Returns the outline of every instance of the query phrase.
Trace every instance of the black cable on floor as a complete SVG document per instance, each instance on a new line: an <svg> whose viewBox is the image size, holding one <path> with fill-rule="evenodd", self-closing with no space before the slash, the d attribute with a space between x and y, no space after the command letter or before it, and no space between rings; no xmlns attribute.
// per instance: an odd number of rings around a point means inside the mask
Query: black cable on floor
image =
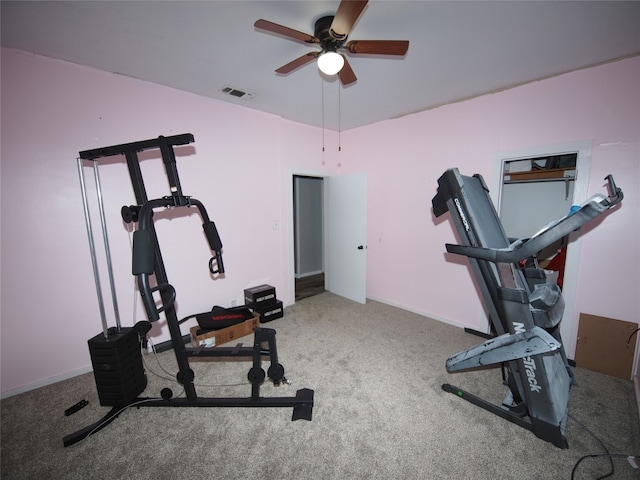
<svg viewBox="0 0 640 480"><path fill-rule="evenodd" d="M575 464L571 474L571 479L574 480L574 475L576 471L579 464L585 459L590 458L608 457L611 463L612 468L610 473L600 477L596 480L600 480L611 476L614 472L614 468L612 458L628 458L630 455L622 454L594 454L592 455L587 455L580 458Z"/></svg>
<svg viewBox="0 0 640 480"><path fill-rule="evenodd" d="M610 454L605 445L588 427L571 415L566 415L586 431L590 435L599 442L606 453L604 454L598 454L586 455L580 458L573 467L571 474L571 480L574 480L575 472L582 461L588 458L594 458L605 457L609 459L611 467L611 471L595 480L601 480L612 476L615 472L613 458L628 458L633 457L633 455L619 454Z"/></svg>

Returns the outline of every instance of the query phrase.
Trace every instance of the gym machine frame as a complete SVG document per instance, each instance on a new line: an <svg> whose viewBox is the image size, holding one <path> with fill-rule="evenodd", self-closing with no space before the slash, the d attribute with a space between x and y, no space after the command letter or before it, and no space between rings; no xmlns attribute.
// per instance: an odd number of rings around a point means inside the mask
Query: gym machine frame
<svg viewBox="0 0 640 480"><path fill-rule="evenodd" d="M176 295L175 290L168 280L153 221L153 210L161 208L178 209L196 207L203 221L203 231L214 254L208 264L212 275L224 274L221 241L214 222L210 220L204 205L199 201L182 193L173 147L195 142L192 134L182 134L79 152L78 165L86 223L103 331L88 341L101 405L113 407L101 420L63 438L64 447L80 441L111 423L128 406L145 407L293 407L292 420L311 420L315 391L305 388L297 391L295 397L261 397L260 386L265 381L265 373L261 366L262 356L268 356L271 362L266 375L276 386L287 382L283 367L278 361L274 329L255 328L253 347L242 347L242 343L232 347L186 347L180 328L180 324L174 305ZM99 159L118 155L125 156L137 205L122 208L121 212L124 222L137 222L137 229L134 233L132 271L136 278L148 320L138 322L132 327L121 327L115 291L98 168ZM173 398L170 388L162 389L161 398L137 397L146 387L146 377L142 363L141 345L145 343L151 323L160 319L160 313L164 313L178 366L177 380L184 388L185 398ZM251 386L251 395L247 397L198 397L194 383L194 374L189 365L189 359L197 357L251 357L253 362L247 376ZM116 325L108 329L100 282L83 169L83 161L93 161L94 174ZM171 195L156 199L148 200L137 153L151 149L159 149L163 160ZM153 296L154 291L160 294L160 307ZM152 275L156 286L151 285Z"/></svg>
<svg viewBox="0 0 640 480"><path fill-rule="evenodd" d="M502 365L503 379L507 392L501 405L495 405L450 384L442 385L443 390L456 395L492 413L533 432L536 436L561 448L569 448L565 434L570 388L575 382L562 342L559 325L564 312L564 302L558 285L546 282L544 270L529 265L537 253L617 205L623 199L623 192L615 185L612 175L607 176L609 195L596 194L561 218L543 228L532 237L509 241L490 198L488 189L481 175L463 176L455 167L446 171L438 180L438 191L432 202L433 212L436 218L449 211L461 245L446 244L446 252L466 256L489 315L494 336L485 342L450 357L446 362L446 368L449 373L483 368L489 365Z"/></svg>

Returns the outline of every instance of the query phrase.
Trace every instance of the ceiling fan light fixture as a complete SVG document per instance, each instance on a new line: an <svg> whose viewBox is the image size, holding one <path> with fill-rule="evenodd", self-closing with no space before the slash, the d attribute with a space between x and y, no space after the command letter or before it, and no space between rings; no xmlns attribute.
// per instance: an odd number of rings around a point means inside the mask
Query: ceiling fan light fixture
<svg viewBox="0 0 640 480"><path fill-rule="evenodd" d="M327 75L335 75L343 68L344 64L344 59L341 55L334 51L327 51L319 56L317 62L319 70Z"/></svg>

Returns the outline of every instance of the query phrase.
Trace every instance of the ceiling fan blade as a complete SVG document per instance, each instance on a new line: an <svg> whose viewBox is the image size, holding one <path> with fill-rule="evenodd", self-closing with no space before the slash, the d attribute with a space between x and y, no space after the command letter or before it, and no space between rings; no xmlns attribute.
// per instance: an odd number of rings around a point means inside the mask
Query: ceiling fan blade
<svg viewBox="0 0 640 480"><path fill-rule="evenodd" d="M343 86L347 86L355 82L357 78L348 61L347 58L342 55L344 59L344 65L342 69L338 73L339 78Z"/></svg>
<svg viewBox="0 0 640 480"><path fill-rule="evenodd" d="M261 29L287 37L291 39L301 41L307 43L319 43L319 41L316 37L269 21L263 19L259 19L254 23L254 27Z"/></svg>
<svg viewBox="0 0 640 480"><path fill-rule="evenodd" d="M353 26L361 14L368 2L368 0L342 0L337 10L331 25L329 32L332 37L338 40L344 40L349 34Z"/></svg>
<svg viewBox="0 0 640 480"><path fill-rule="evenodd" d="M345 47L349 52L357 54L368 54L391 55L397 55L401 56L406 54L409 46L409 41L399 40L354 40L347 43Z"/></svg>
<svg viewBox="0 0 640 480"><path fill-rule="evenodd" d="M289 73L311 62L319 56L320 52L310 52L277 69L276 68L276 73L285 74Z"/></svg>

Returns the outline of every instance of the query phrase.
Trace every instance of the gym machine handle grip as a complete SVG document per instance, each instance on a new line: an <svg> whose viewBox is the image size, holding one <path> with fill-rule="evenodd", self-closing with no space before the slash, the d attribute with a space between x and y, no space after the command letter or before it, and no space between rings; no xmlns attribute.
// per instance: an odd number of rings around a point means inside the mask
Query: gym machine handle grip
<svg viewBox="0 0 640 480"><path fill-rule="evenodd" d="M222 243L220 238L216 227L214 221L210 221L203 224L203 229L207 238L210 247L212 251L218 251L222 249Z"/></svg>
<svg viewBox="0 0 640 480"><path fill-rule="evenodd" d="M164 295L162 296L163 300L163 304L159 308L155 308L155 303L154 305L155 313L154 320L158 320L159 316L158 314L164 311L175 303L176 295L175 288L171 284L165 283L152 288L151 289L152 293L156 291L165 292L169 291L169 298L165 299Z"/></svg>
<svg viewBox="0 0 640 480"><path fill-rule="evenodd" d="M209 269L211 273L215 275L218 274L222 274L225 272L224 265L222 257L222 253L220 251L216 251L214 256L210 258L209 265Z"/></svg>
<svg viewBox="0 0 640 480"><path fill-rule="evenodd" d="M138 230L134 232L133 241L133 251L132 274L139 277L139 287L145 309L150 322L159 320L159 314L171 306L175 302L176 294L174 287L167 282L152 288L149 283L149 276L153 274L155 270L155 247L154 232L151 230ZM152 293L156 291L160 291L162 295L163 304L160 308L156 307L155 301ZM168 296L164 293L168 291Z"/></svg>
<svg viewBox="0 0 640 480"><path fill-rule="evenodd" d="M159 320L159 313L165 310L174 303L176 294L174 288L168 284L161 284L151 289L149 282L149 276L153 274L155 269L155 246L154 231L145 229L135 231L133 235L133 251L132 274L138 276L138 280L139 288L148 319L153 322ZM163 307L157 308L153 295L153 291L169 292L169 298L162 294L163 302Z"/></svg>
<svg viewBox="0 0 640 480"><path fill-rule="evenodd" d="M150 321L157 321L160 313L166 310L174 304L176 295L174 287L167 283L163 283L153 288L149 285L149 276L155 273L156 251L157 243L152 219L153 209L160 207L187 207L196 206L203 220L203 229L210 247L214 254L209 263L209 268L212 274L224 273L224 268L221 251L222 245L215 223L210 220L203 204L199 200L183 197L189 201L182 205L174 205L172 198L164 197L161 199L151 200L142 205L138 213L138 230L134 231L132 274L138 276L138 283L144 306ZM152 293L156 291L160 291L163 303L161 307L157 307Z"/></svg>
<svg viewBox="0 0 640 480"><path fill-rule="evenodd" d="M156 286L152 288L149 284L149 275L142 273L139 277L139 287L144 306L147 313L147 317L151 323L160 319L159 314L166 310L174 304L176 297L175 287L167 283ZM157 307L152 293L157 291L161 291L162 305ZM168 292L168 298L165 292Z"/></svg>
<svg viewBox="0 0 640 480"><path fill-rule="evenodd" d="M154 236L152 230L138 230L133 233L132 271L132 275L147 274L151 275L154 271Z"/></svg>
<svg viewBox="0 0 640 480"><path fill-rule="evenodd" d="M159 199L150 201L141 206L139 213L139 229L133 233L133 247L132 274L138 277L138 286L149 321L153 322L159 320L159 314L166 310L174 304L176 296L175 288L167 283L162 283L152 288L149 282L150 276L155 273L156 249L157 242L155 236L155 232L152 226L153 207L166 206L167 199ZM153 296L156 291L161 291L162 305L158 307Z"/></svg>
<svg viewBox="0 0 640 480"><path fill-rule="evenodd" d="M208 221L203 224L203 229L207 238L210 248L214 252L214 256L209 260L209 269L212 274L218 274L225 273L221 250L222 248L222 243L215 225L214 221Z"/></svg>

